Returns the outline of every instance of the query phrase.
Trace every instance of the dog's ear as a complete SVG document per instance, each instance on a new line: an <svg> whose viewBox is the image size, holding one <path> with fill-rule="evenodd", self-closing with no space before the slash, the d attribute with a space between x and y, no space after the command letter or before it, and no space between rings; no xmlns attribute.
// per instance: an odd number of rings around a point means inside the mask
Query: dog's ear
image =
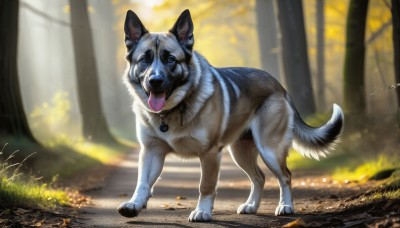
<svg viewBox="0 0 400 228"><path fill-rule="evenodd" d="M185 53L190 55L191 57L192 48L193 50L194 41L193 32L194 28L190 12L187 8L181 14L174 25L169 31L171 33L175 35L178 41L184 49Z"/></svg>
<svg viewBox="0 0 400 228"><path fill-rule="evenodd" d="M144 26L138 17L133 11L129 10L128 9L126 16L124 27L125 35L125 43L128 50L129 51L134 50L140 39L144 34L148 33L147 29Z"/></svg>

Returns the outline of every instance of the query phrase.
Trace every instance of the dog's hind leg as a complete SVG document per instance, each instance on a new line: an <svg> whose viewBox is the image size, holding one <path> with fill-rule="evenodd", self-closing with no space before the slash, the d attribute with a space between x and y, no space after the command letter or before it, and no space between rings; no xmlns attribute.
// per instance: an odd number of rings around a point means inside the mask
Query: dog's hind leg
<svg viewBox="0 0 400 228"><path fill-rule="evenodd" d="M292 112L288 104L279 97L273 97L268 99L260 109L252 124L251 130L252 130L254 141L264 162L278 180L280 189L280 197L279 204L275 211L275 215L282 215L294 213L291 189L291 174L286 165L286 158L292 141L293 121Z"/></svg>
<svg viewBox="0 0 400 228"><path fill-rule="evenodd" d="M228 149L234 161L247 175L251 181L251 191L248 198L246 202L240 205L237 210L237 214L252 214L256 213L259 207L263 189L265 181L265 176L260 168L257 163L258 152L256 147L252 139L242 139L229 146Z"/></svg>
<svg viewBox="0 0 400 228"><path fill-rule="evenodd" d="M276 156L275 152L271 149L264 145L260 151L261 156L263 160L268 167L278 180L280 189L280 197L279 204L275 211L275 215L280 215L293 214L294 212L293 202L291 190L291 173L286 165L286 158Z"/></svg>
<svg viewBox="0 0 400 228"><path fill-rule="evenodd" d="M217 148L213 148L213 149L204 155L200 156L201 168L200 193L196 209L192 211L188 219L191 222L204 222L211 221L212 217L212 212L215 196L216 198L216 187L219 176L220 163L221 159L221 153Z"/></svg>

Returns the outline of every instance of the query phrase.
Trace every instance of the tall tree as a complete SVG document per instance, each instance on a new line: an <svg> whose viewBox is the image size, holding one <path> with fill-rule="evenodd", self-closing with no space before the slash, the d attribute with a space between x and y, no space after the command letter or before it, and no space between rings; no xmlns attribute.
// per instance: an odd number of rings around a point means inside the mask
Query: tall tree
<svg viewBox="0 0 400 228"><path fill-rule="evenodd" d="M97 70L92 36L86 0L69 0L71 12L71 24L75 61L77 81L79 105L83 122L83 136L94 141L107 142L113 142L114 140L107 126L100 99L99 82Z"/></svg>
<svg viewBox="0 0 400 228"><path fill-rule="evenodd" d="M317 71L316 75L317 85L316 92L317 90L317 106L319 110L323 111L325 107L325 77L324 73L325 67L324 68L325 62L324 54L325 50L325 27L324 0L317 0L316 5L316 27L317 33L316 31L317 37L317 54L316 58L317 66L316 71Z"/></svg>
<svg viewBox="0 0 400 228"><path fill-rule="evenodd" d="M260 53L262 69L268 72L280 81L278 47L277 25L275 9L274 8L274 0L256 0L256 8L255 6L258 37L260 49Z"/></svg>
<svg viewBox="0 0 400 228"><path fill-rule="evenodd" d="M18 23L19 1L0 1L0 71L0 133L4 133L15 136L28 138L32 141L35 141L28 124L23 107L19 84L17 68L17 53Z"/></svg>
<svg viewBox="0 0 400 228"><path fill-rule="evenodd" d="M400 0L392 0L392 10L391 8L392 14L393 32L392 36L393 40L394 59L395 77L396 83L400 83ZM400 124L400 88L395 89L397 93L398 111L398 118Z"/></svg>
<svg viewBox="0 0 400 228"><path fill-rule="evenodd" d="M343 79L344 93L344 109L347 114L361 114L365 113L366 105L364 76L365 54L365 34L366 20L369 0L350 0L346 29L346 50L345 54Z"/></svg>
<svg viewBox="0 0 400 228"><path fill-rule="evenodd" d="M300 113L306 116L315 113L315 105L313 93L308 59L307 46L305 31L303 12L302 1L300 0L277 0L278 11L280 30L282 35L281 39L283 68L284 70L287 87Z"/></svg>

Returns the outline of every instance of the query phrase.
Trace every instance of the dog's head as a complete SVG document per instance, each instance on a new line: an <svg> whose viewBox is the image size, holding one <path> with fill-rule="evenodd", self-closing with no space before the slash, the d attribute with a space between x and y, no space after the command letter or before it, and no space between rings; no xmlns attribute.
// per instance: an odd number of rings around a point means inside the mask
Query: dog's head
<svg viewBox="0 0 400 228"><path fill-rule="evenodd" d="M193 24L189 10L183 11L174 25L168 32L162 33L149 33L135 13L130 10L127 13L124 27L125 33L125 42L127 49L127 59L129 66L125 78L129 88L135 97L135 101L137 98L147 110L156 113L173 108L180 103L190 87L189 83L190 65L192 61L192 56L194 40L193 33Z"/></svg>

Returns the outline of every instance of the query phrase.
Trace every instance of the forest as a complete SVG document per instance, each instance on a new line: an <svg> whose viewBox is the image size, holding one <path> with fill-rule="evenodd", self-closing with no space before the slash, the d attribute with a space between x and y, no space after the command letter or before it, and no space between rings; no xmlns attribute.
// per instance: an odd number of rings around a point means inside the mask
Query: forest
<svg viewBox="0 0 400 228"><path fill-rule="evenodd" d="M233 226L266 227L394 227L400 224L400 0L156 0L6 0L0 2L0 227L69 227L114 226L229 227ZM278 184L265 165L261 168L266 174L263 198L257 215L236 215L236 207L246 197L250 184L248 178L232 160L227 152L223 152L218 193L214 207L213 221L207 224L189 223L186 217L196 205L200 172L198 159L186 160L171 156L167 157L164 169L145 212L136 218L128 219L119 216L115 208L129 196L135 187L140 146L137 140L135 116L132 110L132 98L122 80L127 67L124 25L127 10L133 10L150 32L168 31L184 9L189 9L194 23L195 50L202 54L214 67L250 67L264 70L276 78L290 94L302 118L311 126L318 127L325 123L332 114L332 104L338 104L345 113L344 131L334 151L319 161L304 157L291 149L287 162L292 174L295 215L274 217L274 212L279 196Z"/></svg>

